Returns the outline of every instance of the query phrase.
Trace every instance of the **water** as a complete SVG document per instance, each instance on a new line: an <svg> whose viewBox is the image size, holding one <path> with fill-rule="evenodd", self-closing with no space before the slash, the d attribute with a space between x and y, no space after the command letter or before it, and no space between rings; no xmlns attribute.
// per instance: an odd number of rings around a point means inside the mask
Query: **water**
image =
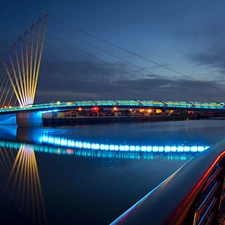
<svg viewBox="0 0 225 225"><path fill-rule="evenodd" d="M0 201L0 224L47 224L51 225L64 224L109 224L173 172L197 154L225 137L224 120L204 120L202 121L182 121L172 122L95 125L54 128L26 128L0 127L0 190L2 194ZM115 150L117 148L123 151Z"/></svg>

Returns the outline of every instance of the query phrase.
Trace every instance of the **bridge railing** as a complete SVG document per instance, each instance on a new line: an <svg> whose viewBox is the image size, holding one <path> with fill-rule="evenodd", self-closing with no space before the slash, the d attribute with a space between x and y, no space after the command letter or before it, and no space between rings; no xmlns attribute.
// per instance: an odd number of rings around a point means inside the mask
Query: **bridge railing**
<svg viewBox="0 0 225 225"><path fill-rule="evenodd" d="M127 224L140 224L138 225L147 224L158 225L165 224L169 225L184 224L215 224L218 222L221 205L224 198L225 157L225 140L224 140L196 156L180 168L163 182L150 192L134 205L114 221L110 225Z"/></svg>
<svg viewBox="0 0 225 225"><path fill-rule="evenodd" d="M84 101L63 102L57 101L59 102L55 102L40 104L36 104L25 107L8 107L0 108L0 113L8 112L27 111L42 109L50 108L54 108L77 107L90 107L98 105L98 106L103 107L111 107L115 106L122 107L142 107L165 108L169 108L173 109L176 108L192 110L193 109L200 109L225 110L225 103L223 102L195 102L173 101L164 101L142 100L88 100L86 101L82 100Z"/></svg>

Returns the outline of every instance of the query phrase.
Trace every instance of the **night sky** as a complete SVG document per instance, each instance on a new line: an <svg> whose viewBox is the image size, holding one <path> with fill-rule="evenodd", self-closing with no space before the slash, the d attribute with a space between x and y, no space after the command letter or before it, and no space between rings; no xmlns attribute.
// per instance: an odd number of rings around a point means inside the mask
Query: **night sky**
<svg viewBox="0 0 225 225"><path fill-rule="evenodd" d="M85 99L141 99L164 100L211 101L225 101L224 97L225 77L225 2L221 0L130 0L115 0L111 1L95 0L54 0L24 1L10 0L1 2L0 13L1 17L0 24L0 54L3 59L9 50L18 39L20 34L24 33L25 29L30 27L33 21L37 21L39 17L43 17L48 9L49 15L40 73L35 102L39 103L59 100L64 101L69 101ZM120 48L111 45L106 42L112 43Z"/></svg>

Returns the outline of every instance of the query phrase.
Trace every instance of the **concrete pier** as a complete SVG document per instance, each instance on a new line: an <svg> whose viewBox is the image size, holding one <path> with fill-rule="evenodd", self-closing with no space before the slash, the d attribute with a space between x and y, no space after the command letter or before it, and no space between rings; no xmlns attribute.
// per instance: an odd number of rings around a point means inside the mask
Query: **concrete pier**
<svg viewBox="0 0 225 225"><path fill-rule="evenodd" d="M40 112L18 112L16 115L16 124L19 126L42 126L43 124L42 117L42 113Z"/></svg>

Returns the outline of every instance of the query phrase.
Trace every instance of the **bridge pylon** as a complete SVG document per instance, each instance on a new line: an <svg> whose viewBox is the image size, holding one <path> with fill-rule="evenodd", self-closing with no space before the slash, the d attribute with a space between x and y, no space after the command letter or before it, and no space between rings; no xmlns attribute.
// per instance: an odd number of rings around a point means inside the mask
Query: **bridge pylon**
<svg viewBox="0 0 225 225"><path fill-rule="evenodd" d="M8 53L6 57L2 59L2 62L7 76L11 85L12 91L15 95L18 102L21 107L25 107L33 105L35 97L40 68L45 37L48 14L46 14L43 18L39 18L37 22L32 24L30 28L26 30L24 34L20 36L17 42L16 42ZM5 90L6 93L10 92L9 90ZM1 90L2 91L1 95L6 94Z"/></svg>

